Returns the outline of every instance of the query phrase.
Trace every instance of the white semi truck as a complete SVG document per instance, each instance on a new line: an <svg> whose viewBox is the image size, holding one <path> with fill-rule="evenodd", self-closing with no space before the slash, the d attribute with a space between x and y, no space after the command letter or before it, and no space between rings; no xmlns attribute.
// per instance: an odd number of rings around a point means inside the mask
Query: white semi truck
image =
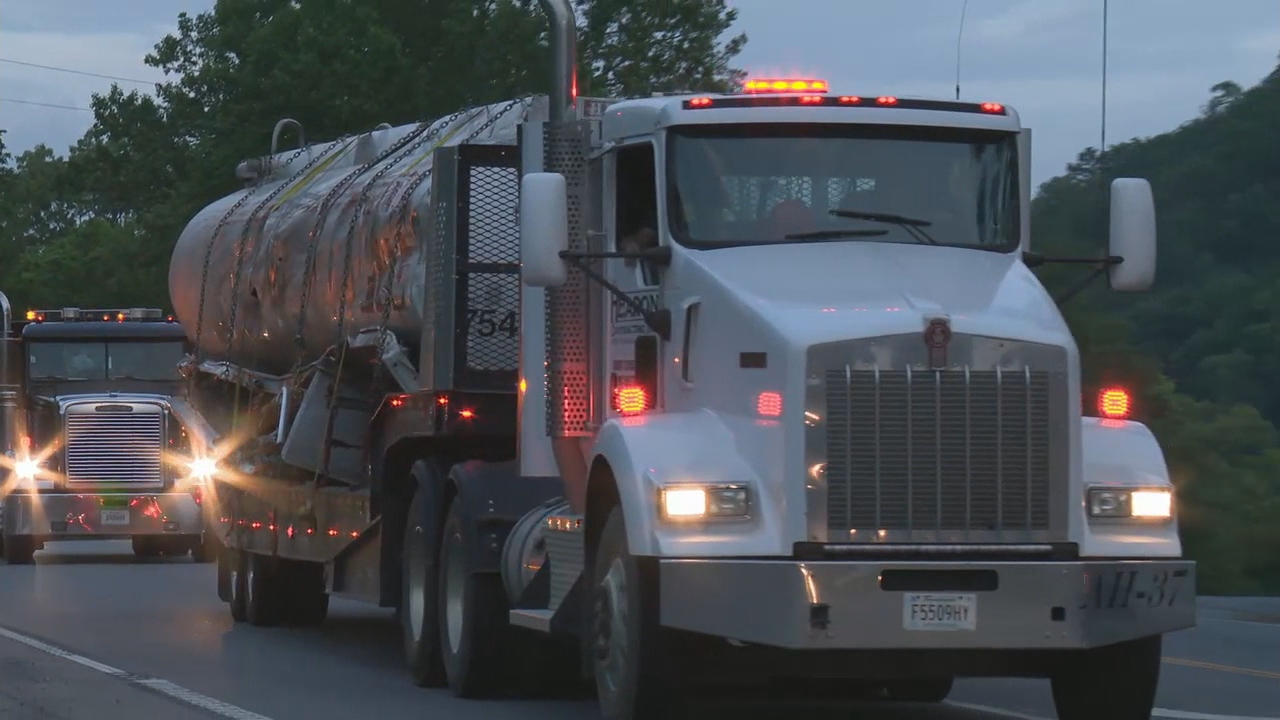
<svg viewBox="0 0 1280 720"><path fill-rule="evenodd" d="M1163 634L1195 625L1195 564L1183 558L1168 471L1152 433L1128 416L1124 390L1107 388L1097 417L1084 412L1078 350L1056 304L1028 267L1051 261L1030 248L1030 135L1011 108L998 104L833 93L821 79L763 78L738 92L601 100L576 97L574 19L568 0L541 0L553 24L555 71L551 94L466 110L431 123L387 129L245 161L238 170L247 187L201 211L176 244L170 295L194 345L192 406L176 410L209 459L217 462L211 518L223 541L218 590L238 621L321 623L331 594L397 609L412 678L472 697L512 691L540 669L593 679L605 719L665 718L676 700L705 685L821 677L863 680L892 698L941 701L957 676L1049 676L1062 719L1148 718L1154 700ZM1143 179L1113 181L1109 255L1089 261L1118 291L1144 290L1153 281L1156 237L1152 192Z"/></svg>

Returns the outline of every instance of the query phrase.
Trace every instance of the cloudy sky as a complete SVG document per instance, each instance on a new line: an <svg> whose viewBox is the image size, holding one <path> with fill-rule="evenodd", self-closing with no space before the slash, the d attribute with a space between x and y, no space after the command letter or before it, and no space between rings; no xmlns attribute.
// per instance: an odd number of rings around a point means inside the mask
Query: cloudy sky
<svg viewBox="0 0 1280 720"><path fill-rule="evenodd" d="M154 43L175 26L178 13L208 10L215 0L0 0L0 115L7 146L18 152L42 142L63 153L88 127L92 114L67 108L87 108L91 93L108 90L111 80L39 69L9 61L35 63L147 81L163 77L142 62ZM1107 143L1165 132L1194 116L1216 82L1231 79L1248 88L1272 70L1280 53L1280 0L1109 0ZM961 97L1013 105L1034 132L1034 181L1038 184L1062 171L1083 147L1098 144L1101 119L1102 0L969 0L961 46ZM800 73L829 79L836 88L849 93L954 96L957 38L964 0L728 0L739 12L739 27L750 39L737 65L755 73ZM122 82L126 88L149 89L147 84ZM61 108L16 103L11 100L66 106Z"/></svg>

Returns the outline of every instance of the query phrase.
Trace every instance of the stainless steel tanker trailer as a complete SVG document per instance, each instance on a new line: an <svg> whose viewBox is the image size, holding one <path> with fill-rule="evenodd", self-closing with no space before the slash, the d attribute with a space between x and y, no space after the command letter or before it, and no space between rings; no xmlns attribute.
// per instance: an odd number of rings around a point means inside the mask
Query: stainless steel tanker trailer
<svg viewBox="0 0 1280 720"><path fill-rule="evenodd" d="M169 275L173 305L196 350L183 365L193 401L180 409L192 440L217 469L205 506L222 540L217 589L236 619L258 624L322 622L332 594L397 609L413 680L477 698L525 685L593 678L604 718L665 718L693 688L832 677L885 698L941 701L958 675L1050 676L1060 718L1148 718L1159 674L1161 634L1194 625L1194 563L1183 559L1164 456L1149 430L1109 399L1100 418L1082 414L1078 351L1060 313L1027 265L1054 261L1029 251L1029 134L1006 105L837 93L815 78L754 78L741 93L659 96L617 102L576 98L574 22L569 0L541 0L554 25L552 94L479 107L421 125L389 128L246 161L237 169L246 187L201 211L177 242ZM1145 290L1154 277L1154 207L1146 181L1122 178L1112 186L1109 279L1115 290Z"/></svg>

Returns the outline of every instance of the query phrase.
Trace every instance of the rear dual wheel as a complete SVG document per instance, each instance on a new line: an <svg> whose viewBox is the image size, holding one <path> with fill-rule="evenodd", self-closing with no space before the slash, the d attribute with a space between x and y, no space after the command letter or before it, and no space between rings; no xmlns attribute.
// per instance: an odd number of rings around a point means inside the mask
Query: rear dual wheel
<svg viewBox="0 0 1280 720"><path fill-rule="evenodd" d="M445 519L440 545L437 611L438 632L444 675L456 696L470 698L490 697L502 694L514 686L516 640L508 623L508 604L500 572L478 572L473 566L469 547L475 547L465 525L462 503L454 501Z"/></svg>
<svg viewBox="0 0 1280 720"><path fill-rule="evenodd" d="M255 626L272 626L280 624L296 626L311 626L321 624L327 616L329 597L325 589L323 569L321 564L229 550L226 554L229 564L230 606L233 619L239 622L246 621Z"/></svg>

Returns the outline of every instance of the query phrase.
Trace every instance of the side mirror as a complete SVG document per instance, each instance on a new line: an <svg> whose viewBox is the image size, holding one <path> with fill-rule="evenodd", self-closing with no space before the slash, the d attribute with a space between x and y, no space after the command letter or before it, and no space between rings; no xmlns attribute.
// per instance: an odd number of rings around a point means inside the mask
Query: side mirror
<svg viewBox="0 0 1280 720"><path fill-rule="evenodd" d="M568 250L568 228L567 185L563 175L556 173L528 173L521 178L519 215L521 271L523 283L533 287L556 287L564 284L568 277L568 265L559 253Z"/></svg>
<svg viewBox="0 0 1280 720"><path fill-rule="evenodd" d="M1112 289L1123 292L1144 291L1151 287L1155 278L1157 240L1154 201L1148 180L1133 178L1117 178L1111 183L1109 255L1122 257L1124 262L1111 266L1109 278Z"/></svg>

